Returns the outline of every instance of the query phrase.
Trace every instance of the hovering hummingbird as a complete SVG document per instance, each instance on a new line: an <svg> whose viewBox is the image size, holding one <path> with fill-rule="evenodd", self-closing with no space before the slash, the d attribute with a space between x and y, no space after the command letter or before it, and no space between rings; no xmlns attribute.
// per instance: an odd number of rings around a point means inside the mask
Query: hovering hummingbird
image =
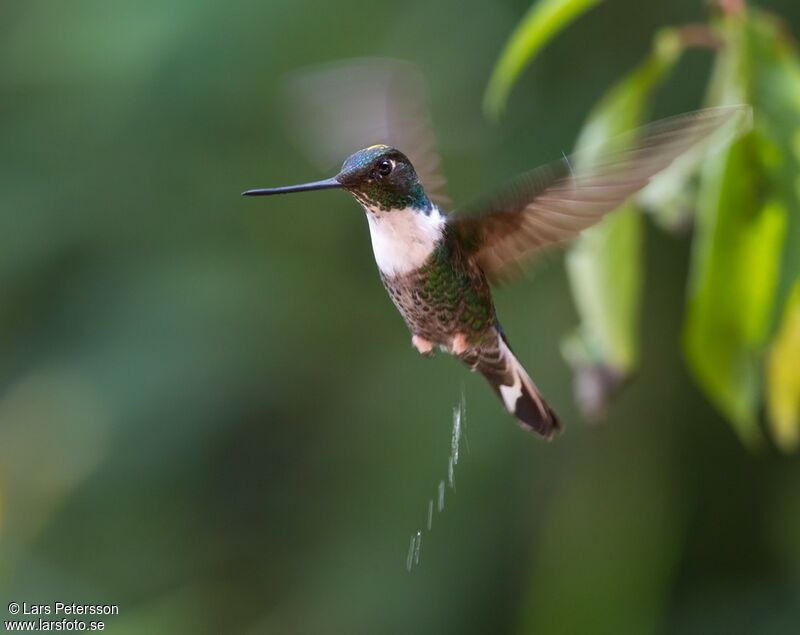
<svg viewBox="0 0 800 635"><path fill-rule="evenodd" d="M522 427L549 439L560 427L559 420L513 352L498 319L489 285L506 279L545 247L563 243L597 222L646 185L652 177L739 112L739 106L700 110L657 122L616 139L605 154L593 153L590 161L580 154L520 175L495 194L457 214L448 214L427 190L415 167L401 149L383 144L373 145L350 155L333 178L298 185L246 190L242 195L259 196L342 188L351 194L366 212L374 255L381 280L411 332L411 343L423 356L431 356L437 348L458 358L472 370L481 373Z"/></svg>

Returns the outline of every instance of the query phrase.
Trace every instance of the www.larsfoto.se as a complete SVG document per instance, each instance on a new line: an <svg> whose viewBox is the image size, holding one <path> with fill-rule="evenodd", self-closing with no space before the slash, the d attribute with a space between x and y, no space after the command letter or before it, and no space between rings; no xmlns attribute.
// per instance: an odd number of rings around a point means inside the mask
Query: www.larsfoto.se
<svg viewBox="0 0 800 635"><path fill-rule="evenodd" d="M102 621L86 621L75 619L50 620L42 618L30 620L8 620L3 623L6 631L30 632L47 631L70 631L74 632L93 631L101 631L105 630L105 623Z"/></svg>

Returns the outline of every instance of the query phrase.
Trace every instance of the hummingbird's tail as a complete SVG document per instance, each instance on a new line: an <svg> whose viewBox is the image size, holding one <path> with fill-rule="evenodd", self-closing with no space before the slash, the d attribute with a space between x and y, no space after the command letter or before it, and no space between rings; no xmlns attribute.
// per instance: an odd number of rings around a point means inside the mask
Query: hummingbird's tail
<svg viewBox="0 0 800 635"><path fill-rule="evenodd" d="M524 429L535 432L548 439L560 430L560 424L556 415L541 395L533 381L511 350L503 334L499 332L495 346L484 346L477 350L467 354L463 359L475 369L483 374L502 401L509 413L513 415Z"/></svg>

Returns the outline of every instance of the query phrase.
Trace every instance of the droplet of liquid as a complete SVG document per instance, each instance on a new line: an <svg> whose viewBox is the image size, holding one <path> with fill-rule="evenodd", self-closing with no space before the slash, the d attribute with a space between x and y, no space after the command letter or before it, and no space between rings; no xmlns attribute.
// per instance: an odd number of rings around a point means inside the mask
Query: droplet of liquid
<svg viewBox="0 0 800 635"><path fill-rule="evenodd" d="M407 556L406 565L406 569L410 572L412 568L413 564L414 553L416 538L416 536L412 535Z"/></svg>

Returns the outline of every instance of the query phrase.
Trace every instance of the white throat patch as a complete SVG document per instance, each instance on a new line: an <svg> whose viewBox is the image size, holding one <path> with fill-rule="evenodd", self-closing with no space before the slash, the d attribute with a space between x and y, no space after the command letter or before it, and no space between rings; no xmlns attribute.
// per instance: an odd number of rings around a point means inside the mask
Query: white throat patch
<svg viewBox="0 0 800 635"><path fill-rule="evenodd" d="M434 205L429 214L410 208L385 212L365 207L367 215L375 259L380 270L384 275L393 276L405 274L422 266L432 252L436 244L442 237L445 218Z"/></svg>

